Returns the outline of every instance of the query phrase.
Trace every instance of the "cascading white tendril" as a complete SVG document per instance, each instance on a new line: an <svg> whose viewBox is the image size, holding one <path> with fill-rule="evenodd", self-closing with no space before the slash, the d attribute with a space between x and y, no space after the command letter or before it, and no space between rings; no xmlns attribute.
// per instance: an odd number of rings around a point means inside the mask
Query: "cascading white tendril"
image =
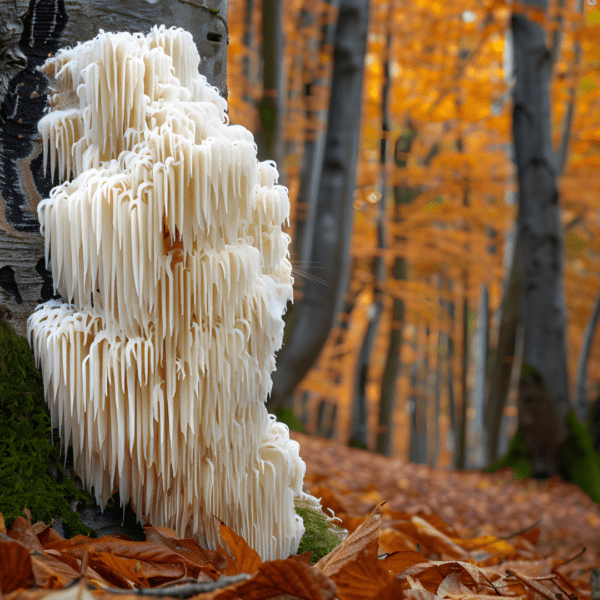
<svg viewBox="0 0 600 600"><path fill-rule="evenodd" d="M305 527L294 511L294 499L307 500L318 509L319 501L301 491L305 466L287 428L266 412L265 400L270 390L275 352L282 344L285 303L293 297L287 235L281 229L290 212L287 190L277 184L277 170L272 162L258 163L252 134L242 127L227 125L226 103L198 72L199 56L189 32L154 27L149 35L101 32L95 39L60 52L41 68L51 81L50 111L39 124L44 150L44 166L62 181L37 210L56 289L69 304L52 301L41 305L28 321L29 340L41 369L53 426L58 426L65 449L72 444L76 471L102 507L116 490L153 524L174 527L181 536L192 535L207 548L216 548L219 519L243 537L266 561L295 553Z"/></svg>

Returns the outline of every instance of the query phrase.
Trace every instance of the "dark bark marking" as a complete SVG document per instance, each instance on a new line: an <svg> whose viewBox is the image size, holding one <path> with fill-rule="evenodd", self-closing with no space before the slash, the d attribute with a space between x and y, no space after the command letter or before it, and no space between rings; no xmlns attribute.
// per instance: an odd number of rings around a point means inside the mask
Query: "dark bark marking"
<svg viewBox="0 0 600 600"><path fill-rule="evenodd" d="M0 286L8 293L15 298L16 304L22 304L23 302L15 277L15 273L13 269L9 266L5 266L0 269Z"/></svg>
<svg viewBox="0 0 600 600"><path fill-rule="evenodd" d="M67 17L63 0L31 0L28 10L24 18L24 27L19 46L27 60L27 67L10 81L8 91L0 108L0 195L4 201L7 223L17 231L35 233L39 231L39 223L36 215L31 212L28 195L22 185L21 162L32 154L33 141L38 135L37 125L46 107L46 97L47 79L37 70L49 56L58 50L60 38L67 21ZM41 156L31 162L31 170L36 187L42 196L46 196L51 188L53 183L41 173Z"/></svg>
<svg viewBox="0 0 600 600"><path fill-rule="evenodd" d="M45 258L40 258L35 268L36 272L39 274L43 281L40 293L40 298L38 299L38 303L42 303L52 299L57 299L62 296L54 294L53 282L51 272L45 267Z"/></svg>

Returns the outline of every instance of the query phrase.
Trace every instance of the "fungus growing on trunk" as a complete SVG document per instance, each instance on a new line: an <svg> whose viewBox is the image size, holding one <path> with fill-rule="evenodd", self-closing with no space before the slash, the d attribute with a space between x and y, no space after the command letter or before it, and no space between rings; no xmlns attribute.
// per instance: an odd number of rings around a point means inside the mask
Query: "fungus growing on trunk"
<svg viewBox="0 0 600 600"><path fill-rule="evenodd" d="M301 490L305 466L287 428L266 411L265 400L270 390L275 351L282 345L285 303L292 298L292 279L288 251L289 237L281 230L290 210L286 188L276 185L278 174L273 162L258 163L252 134L241 126L228 125L226 103L198 72L199 56L189 32L154 27L149 35L101 32L95 39L60 52L41 68L50 80L49 111L39 124L44 146L44 165L62 181L37 208L55 286L67 303L52 301L41 305L28 321L29 339L42 373L53 426L58 426L65 449L72 444L75 470L103 508L114 491L154 524L174 527L181 536L192 535L207 548L216 548L219 519L243 537L265 560L286 557L296 551L305 527L293 508L295 498L319 507L319 501Z"/></svg>

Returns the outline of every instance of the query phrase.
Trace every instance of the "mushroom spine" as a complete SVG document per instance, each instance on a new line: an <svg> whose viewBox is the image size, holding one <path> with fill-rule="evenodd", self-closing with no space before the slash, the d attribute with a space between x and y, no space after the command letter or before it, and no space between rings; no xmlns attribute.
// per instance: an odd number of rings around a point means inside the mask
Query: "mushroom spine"
<svg viewBox="0 0 600 600"><path fill-rule="evenodd" d="M40 305L28 321L29 340L42 374L53 427L58 427L65 449L72 444L75 470L103 508L115 489L153 524L174 527L181 536L193 536L207 548L216 548L219 519L242 536L265 560L284 558L296 551L305 527L293 508L295 498L319 507L319 501L301 490L306 467L286 426L267 413L265 403L275 366L274 353L282 345L284 308L292 296L292 278L288 252L289 238L281 229L290 212L287 190L277 184L278 173L273 162L258 162L252 134L243 127L228 124L227 103L198 71L199 57L191 35L182 29L156 27L148 34L106 33L52 56L41 69L50 78L49 111L39 123L44 149L44 167L61 181L37 209L55 286L67 303L53 301Z"/></svg>

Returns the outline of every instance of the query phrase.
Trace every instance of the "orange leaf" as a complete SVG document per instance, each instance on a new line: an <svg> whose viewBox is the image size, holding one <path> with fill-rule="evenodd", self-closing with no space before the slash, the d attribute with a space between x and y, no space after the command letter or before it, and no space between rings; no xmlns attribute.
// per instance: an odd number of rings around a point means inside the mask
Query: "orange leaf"
<svg viewBox="0 0 600 600"><path fill-rule="evenodd" d="M0 564L2 568L0 570L0 593L6 594L20 588L29 588L34 587L35 583L31 560L28 550L23 546L16 542L0 542Z"/></svg>
<svg viewBox="0 0 600 600"><path fill-rule="evenodd" d="M423 555L418 552L412 551L399 551L389 554L388 556L381 560L382 566L393 573L399 574L403 571L416 564L423 564L429 562Z"/></svg>
<svg viewBox="0 0 600 600"><path fill-rule="evenodd" d="M400 582L381 565L375 554L371 553L369 548L364 548L355 559L344 563L331 577L338 589L338 596L340 600L363 600L379 598L379 594L382 589L397 581L397 591L401 593Z"/></svg>
<svg viewBox="0 0 600 600"><path fill-rule="evenodd" d="M219 534L221 538L227 545L232 558L228 560L228 565L225 574L232 575L242 573L254 573L262 562L261 558L255 550L249 547L246 541L222 522L221 521L219 529ZM226 551L219 547L225 555Z"/></svg>
<svg viewBox="0 0 600 600"><path fill-rule="evenodd" d="M170 536L166 536L150 525L144 528L147 540L157 542L170 550L180 556L188 568L192 567L193 571L197 574L198 569L213 579L218 579L221 570L224 565L224 557L218 552L203 549L194 539L174 539ZM193 567L199 568L194 570Z"/></svg>
<svg viewBox="0 0 600 600"><path fill-rule="evenodd" d="M316 568L291 559L265 562L259 565L256 573L250 580L243 582L216 595L213 600L237 600L241 597L245 600L263 600L279 598L298 598L304 600L333 600L336 596L337 590L335 585L329 577Z"/></svg>
<svg viewBox="0 0 600 600"><path fill-rule="evenodd" d="M111 575L116 575L119 582L122 577L138 587L151 587L149 578L154 577L166 580L182 578L185 574L185 568L180 565L153 564L135 559L128 559L116 556L106 552L89 553L89 565L100 572L109 579ZM118 587L130 587L120 585Z"/></svg>
<svg viewBox="0 0 600 600"><path fill-rule="evenodd" d="M418 538L429 547L453 559L467 559L469 554L448 537L422 518L414 515L411 519L412 523L415 527Z"/></svg>
<svg viewBox="0 0 600 600"><path fill-rule="evenodd" d="M43 549L41 544L31 526L22 516L18 516L13 523L12 527L8 532L8 536L22 544L30 551L42 551Z"/></svg>
<svg viewBox="0 0 600 600"><path fill-rule="evenodd" d="M339 545L326 556L321 559L316 563L315 567L320 568L325 573L330 576L340 570L343 565L356 559L361 552L366 548L376 556L377 554L379 530L381 522L382 505L385 503L381 503L373 510L365 521Z"/></svg>

